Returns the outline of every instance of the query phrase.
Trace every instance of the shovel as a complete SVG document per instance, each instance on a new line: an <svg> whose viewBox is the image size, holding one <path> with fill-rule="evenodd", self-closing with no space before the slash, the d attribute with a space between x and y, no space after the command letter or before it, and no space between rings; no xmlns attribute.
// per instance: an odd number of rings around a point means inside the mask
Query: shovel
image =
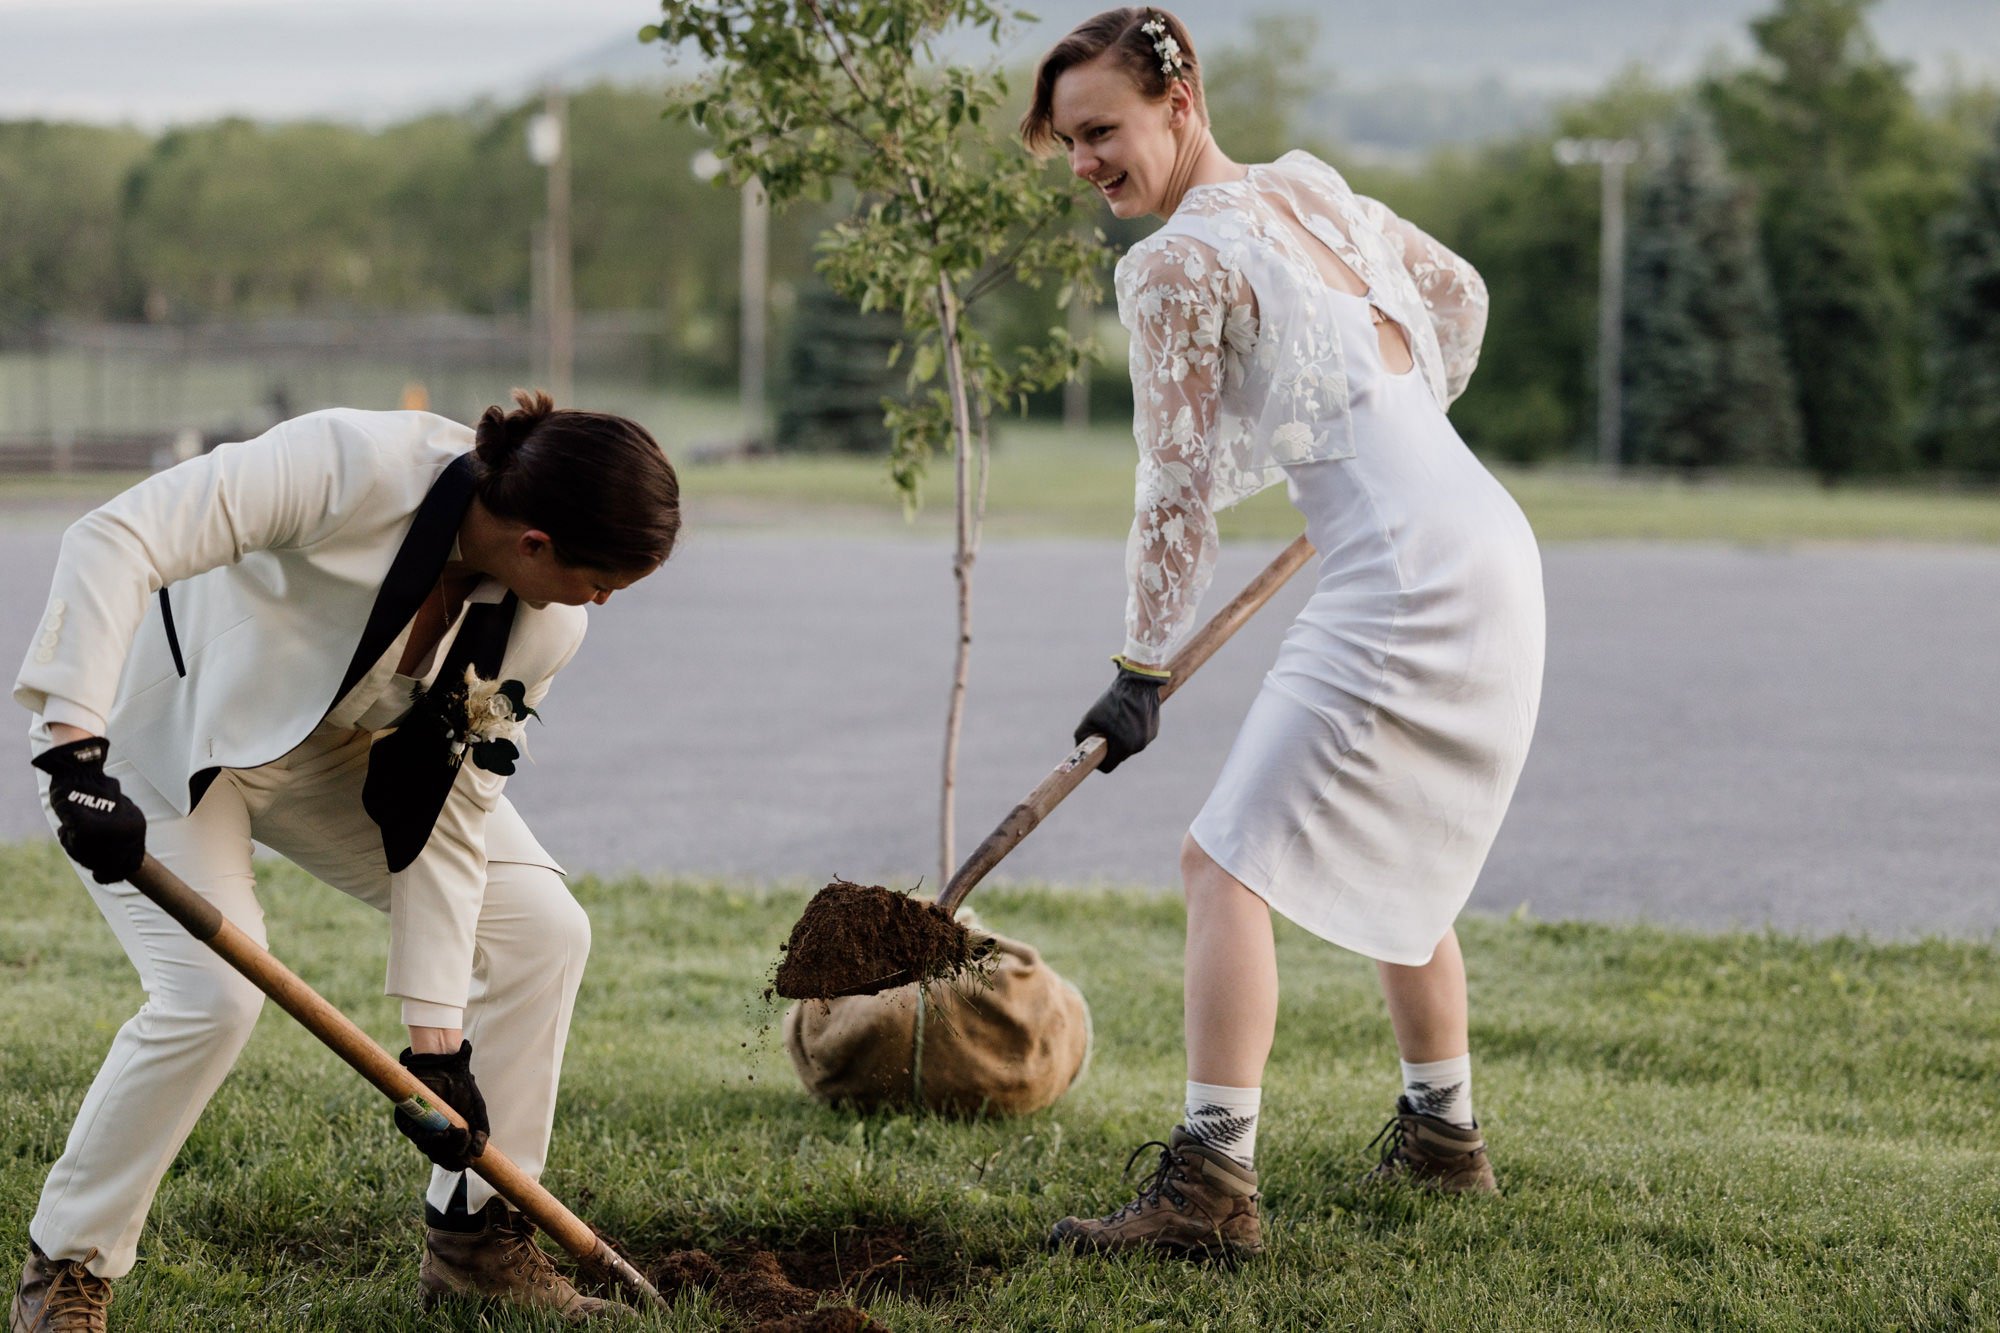
<svg viewBox="0 0 2000 1333"><path fill-rule="evenodd" d="M428 1129L464 1128L465 1121L363 1031L150 854L129 882L301 1023L404 1112ZM590 1271L638 1296L646 1304L664 1308L669 1304L638 1270L543 1187L490 1143L469 1167Z"/></svg>
<svg viewBox="0 0 2000 1333"><path fill-rule="evenodd" d="M1103 760L1107 743L1101 735L1086 736L1003 820L974 850L939 892L935 906L953 916L973 889ZM1168 664L1170 676L1160 687L1159 698L1164 703L1312 556L1314 548L1303 534L1288 546L1233 599L1198 630Z"/></svg>
<svg viewBox="0 0 2000 1333"><path fill-rule="evenodd" d="M1100 764L1107 750L1104 737L1086 736L993 830L951 876L931 904L882 889L863 889L891 919L888 932L867 946L863 957L835 953L819 940L839 937L836 924L844 910L834 896L837 889L855 890L861 886L831 884L807 906L786 947L793 961L804 956L837 968L820 989L788 989L785 969L778 971L777 990L789 998L831 999L843 996L875 994L920 980L933 980L956 967L964 954L964 930L951 920L972 890ZM1193 635L1167 666L1171 674L1159 689L1162 702L1180 688L1314 553L1309 540L1301 535ZM942 912L956 934L956 953L950 960L925 957L923 941L942 943L936 921L924 915L934 908Z"/></svg>

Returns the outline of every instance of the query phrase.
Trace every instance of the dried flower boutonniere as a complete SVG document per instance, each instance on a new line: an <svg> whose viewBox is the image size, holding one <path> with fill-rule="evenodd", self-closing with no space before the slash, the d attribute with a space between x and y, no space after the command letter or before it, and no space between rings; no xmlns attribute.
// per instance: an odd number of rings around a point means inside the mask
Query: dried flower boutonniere
<svg viewBox="0 0 2000 1333"><path fill-rule="evenodd" d="M514 774L525 737L525 721L540 714L525 703L525 687L520 680L489 680L481 678L474 667L467 667L462 681L426 691L420 686L413 693L413 704L426 715L447 746L447 761L455 767L468 758L479 768L503 776Z"/></svg>

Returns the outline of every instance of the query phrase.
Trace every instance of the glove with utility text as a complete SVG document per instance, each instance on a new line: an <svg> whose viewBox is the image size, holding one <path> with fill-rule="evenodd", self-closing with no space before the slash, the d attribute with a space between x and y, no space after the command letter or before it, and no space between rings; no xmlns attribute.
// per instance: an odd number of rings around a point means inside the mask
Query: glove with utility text
<svg viewBox="0 0 2000 1333"><path fill-rule="evenodd" d="M1102 735L1106 742L1106 752L1097 771L1110 773L1125 759L1143 750L1158 735L1160 690L1169 678L1165 672L1132 669L1122 657L1114 658L1119 668L1113 683L1088 710L1074 732L1074 740L1080 743L1090 735Z"/></svg>
<svg viewBox="0 0 2000 1333"><path fill-rule="evenodd" d="M47 749L30 762L50 777L49 799L58 821L58 839L66 854L90 871L99 884L128 880L138 869L145 854L146 819L136 804L123 794L119 782L105 773L108 743L103 737L90 737Z"/></svg>
<svg viewBox="0 0 2000 1333"><path fill-rule="evenodd" d="M464 1171L486 1148L490 1131L487 1107L470 1070L471 1043L463 1041L457 1052L446 1054L416 1054L406 1047L398 1058L404 1067L466 1121L466 1130L447 1126L439 1130L426 1129L399 1108L394 1115L396 1128L420 1148L433 1163L450 1171Z"/></svg>

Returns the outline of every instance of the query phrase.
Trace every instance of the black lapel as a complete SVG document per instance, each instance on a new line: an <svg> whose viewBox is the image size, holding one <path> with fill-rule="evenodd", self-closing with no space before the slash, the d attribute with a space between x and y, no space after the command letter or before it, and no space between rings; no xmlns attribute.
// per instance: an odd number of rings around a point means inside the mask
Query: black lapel
<svg viewBox="0 0 2000 1333"><path fill-rule="evenodd" d="M442 734L423 717L421 704L411 719L371 747L362 796L364 808L380 828L389 871L404 870L422 851L455 780L460 760L453 757ZM433 688L439 695L463 681L468 665L483 679L497 679L519 601L511 591L498 603L477 603L466 608L465 618L436 675Z"/></svg>
<svg viewBox="0 0 2000 1333"><path fill-rule="evenodd" d="M454 459L433 484L416 511L410 527L385 578L347 671L328 707L335 706L382 656L431 592L447 560L473 494L476 473L473 455L469 452Z"/></svg>

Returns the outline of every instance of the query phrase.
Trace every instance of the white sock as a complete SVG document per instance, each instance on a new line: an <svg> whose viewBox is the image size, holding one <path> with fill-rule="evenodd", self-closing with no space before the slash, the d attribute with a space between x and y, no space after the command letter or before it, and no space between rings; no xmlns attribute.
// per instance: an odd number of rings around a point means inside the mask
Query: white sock
<svg viewBox="0 0 2000 1333"><path fill-rule="evenodd" d="M1471 1057L1467 1054L1455 1058L1423 1063L1400 1062L1404 1086L1403 1096L1416 1111L1467 1129L1475 1125L1471 1096Z"/></svg>
<svg viewBox="0 0 2000 1333"><path fill-rule="evenodd" d="M1243 1088L1189 1081L1185 1087L1184 1128L1202 1144L1222 1152L1247 1168L1253 1167L1261 1089L1257 1087Z"/></svg>

